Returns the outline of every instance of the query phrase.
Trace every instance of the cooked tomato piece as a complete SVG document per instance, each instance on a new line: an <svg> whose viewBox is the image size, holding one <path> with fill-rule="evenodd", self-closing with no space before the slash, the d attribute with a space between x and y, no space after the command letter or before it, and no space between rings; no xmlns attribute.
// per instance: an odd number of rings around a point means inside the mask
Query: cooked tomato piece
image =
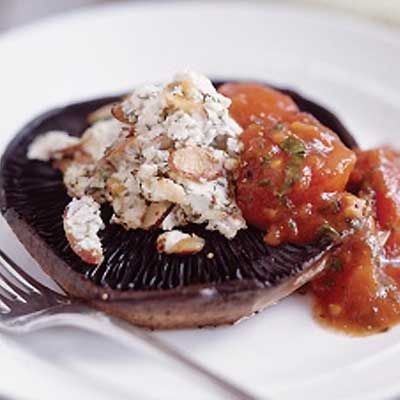
<svg viewBox="0 0 400 400"><path fill-rule="evenodd" d="M254 84L229 84L222 87L221 92L232 99L231 114L244 129L242 136L244 147L236 180L238 204L248 222L266 231L265 241L272 246L286 242L299 243L311 242L320 234L340 235L343 231L348 233L341 245L330 256L328 266L310 285L315 297L315 310L318 318L333 327L355 334L366 334L383 331L400 321L400 154L388 148L384 148L357 153L357 164L355 153L345 147L336 134L321 124L312 116L299 111L291 99L276 91Z"/></svg>
<svg viewBox="0 0 400 400"><path fill-rule="evenodd" d="M315 309L316 317L323 322L340 330L355 334L368 334L386 330L400 319L400 299L396 282L384 273L381 262L377 256L380 251L380 244L376 242L377 234L372 221L355 235L347 239L344 245L333 254L326 270L310 284L316 298Z"/></svg>
<svg viewBox="0 0 400 400"><path fill-rule="evenodd" d="M311 241L325 229L341 231L347 228L353 223L353 219L362 217L363 202L351 195L344 192L355 161L354 153L345 147L334 133L318 124L311 125L312 119L302 113L294 123L280 122L274 126L251 124L242 135L244 146L237 181L237 200L245 218L248 222L266 231L266 242L274 246L284 242L306 243Z"/></svg>
<svg viewBox="0 0 400 400"><path fill-rule="evenodd" d="M371 219L357 234L350 237L344 243L332 256L328 267L311 285L316 301L315 308L317 317L332 326L350 333L365 334L386 330L400 320L400 235L399 231L400 217L400 155L389 147L366 151L360 151L356 154L358 159L350 179L349 186L353 192L369 201L375 219Z"/></svg>
<svg viewBox="0 0 400 400"><path fill-rule="evenodd" d="M275 116L277 119L284 119L297 113L299 110L297 106L290 97L276 90L256 83L228 83L221 86L218 91L232 100L232 104L230 108L230 112L233 118L244 128L257 121L262 121Z"/></svg>
<svg viewBox="0 0 400 400"><path fill-rule="evenodd" d="M237 200L245 218L248 222L267 232L265 239L269 245L278 245L284 242L305 243L314 240L325 228L332 232L348 228L353 216L344 215L344 211L360 207L360 211L355 210L355 217L361 217L361 205L353 196L344 193L349 177L355 163L355 154L344 145L336 134L318 122L313 116L301 112L289 97L275 90L256 84L225 84L218 90L232 99L231 114L244 129L241 139L244 144L237 182Z"/></svg>
<svg viewBox="0 0 400 400"><path fill-rule="evenodd" d="M353 190L361 190L369 195L374 202L378 221L381 230L390 231L390 237L386 244L386 249L388 252L388 256L400 256L400 154L392 149L386 147L367 151L358 152L357 157L357 164L351 176L350 184Z"/></svg>

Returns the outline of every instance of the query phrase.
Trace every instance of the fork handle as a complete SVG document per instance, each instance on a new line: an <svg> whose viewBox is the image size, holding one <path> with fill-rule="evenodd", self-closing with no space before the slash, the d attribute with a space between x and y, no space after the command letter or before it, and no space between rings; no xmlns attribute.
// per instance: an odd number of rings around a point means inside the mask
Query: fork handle
<svg viewBox="0 0 400 400"><path fill-rule="evenodd" d="M66 309L67 313L57 314L51 316L51 325L66 325L73 326L97 333L107 337L110 337L122 344L131 347L137 344L138 339L147 346L156 350L171 360L173 360L199 377L204 379L224 393L224 398L239 400L258 400L255 396L249 392L215 373L209 370L169 344L144 329L136 327L120 319L96 311L88 310L84 313L73 313L69 314ZM39 329L46 325L45 318L42 318L37 321L39 326L35 327Z"/></svg>

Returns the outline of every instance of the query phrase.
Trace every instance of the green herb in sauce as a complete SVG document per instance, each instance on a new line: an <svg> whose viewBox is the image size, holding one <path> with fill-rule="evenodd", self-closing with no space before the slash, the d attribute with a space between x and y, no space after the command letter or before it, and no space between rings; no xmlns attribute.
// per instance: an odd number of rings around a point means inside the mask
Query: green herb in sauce
<svg viewBox="0 0 400 400"><path fill-rule="evenodd" d="M341 272L343 269L343 263L339 258L335 257L335 259L334 257L329 265L329 268L334 271L337 272Z"/></svg>
<svg viewBox="0 0 400 400"><path fill-rule="evenodd" d="M269 152L268 154L265 154L262 158L262 162L264 166L270 165L269 164L272 160L273 157L272 156Z"/></svg>
<svg viewBox="0 0 400 400"><path fill-rule="evenodd" d="M301 179L301 170L303 166L306 154L306 149L305 145L303 141L293 136L290 136L280 143L279 147L288 154L290 158L286 167L286 172L284 181L282 187L280 191L283 194L287 193L295 183Z"/></svg>
<svg viewBox="0 0 400 400"><path fill-rule="evenodd" d="M279 147L290 155L292 156L299 157L304 160L306 153L306 149L305 145L303 141L293 136L289 136L284 140L280 143Z"/></svg>

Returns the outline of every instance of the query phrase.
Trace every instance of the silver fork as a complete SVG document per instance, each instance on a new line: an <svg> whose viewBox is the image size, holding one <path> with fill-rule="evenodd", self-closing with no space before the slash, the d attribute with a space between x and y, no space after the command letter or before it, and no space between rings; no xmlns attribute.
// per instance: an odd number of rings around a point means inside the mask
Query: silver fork
<svg viewBox="0 0 400 400"><path fill-rule="evenodd" d="M29 275L0 249L0 331L13 334L25 334L45 328L59 326L72 326L98 333L114 339L125 345L131 346L137 344L138 340L184 367L186 372L191 372L213 384L225 398L245 400L256 400L255 396L231 382L212 372L196 362L180 351L143 329L131 325L123 321L92 309L83 302L59 294L38 282Z"/></svg>

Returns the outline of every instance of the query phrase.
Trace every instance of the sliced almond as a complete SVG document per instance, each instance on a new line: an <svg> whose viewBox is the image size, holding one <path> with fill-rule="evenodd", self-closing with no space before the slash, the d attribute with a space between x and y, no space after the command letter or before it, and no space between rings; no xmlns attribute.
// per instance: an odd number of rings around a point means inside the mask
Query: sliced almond
<svg viewBox="0 0 400 400"><path fill-rule="evenodd" d="M185 255L195 254L199 252L203 249L205 245L205 241L204 239L194 235L194 236L184 239L179 242L171 249L172 253L178 254Z"/></svg>
<svg viewBox="0 0 400 400"><path fill-rule="evenodd" d="M209 180L213 180L222 175L223 169L222 163L215 157L210 149L203 148L196 146L189 146L174 151L170 156L169 161L169 165L171 169L181 175L190 179L198 181L202 179Z"/></svg>
<svg viewBox="0 0 400 400"><path fill-rule="evenodd" d="M157 238L157 250L161 253L186 255L195 254L199 252L204 248L205 244L205 240L202 238L194 234L190 235L177 230L169 231L162 234Z"/></svg>
<svg viewBox="0 0 400 400"><path fill-rule="evenodd" d="M93 162L100 160L108 149L121 137L121 124L113 119L105 120L98 121L87 129L84 132L81 139L81 150L86 154L93 159Z"/></svg>
<svg viewBox="0 0 400 400"><path fill-rule="evenodd" d="M173 109L185 111L183 112L190 114L194 112L198 112L204 114L205 112L202 104L198 103L191 99L189 99L180 95L177 95L170 94L166 95L166 100L168 107Z"/></svg>
<svg viewBox="0 0 400 400"><path fill-rule="evenodd" d="M183 188L179 185L170 179L166 178L162 178L151 181L148 188L148 193L151 198L148 198L148 200L158 202L163 201L167 201L178 204L182 204L185 198L185 192Z"/></svg>
<svg viewBox="0 0 400 400"><path fill-rule="evenodd" d="M168 231L173 229L176 227L186 225L188 222L186 218L186 216L184 212L180 206L174 206L174 207L165 217L162 221L160 226L162 230Z"/></svg>
<svg viewBox="0 0 400 400"><path fill-rule="evenodd" d="M129 115L126 111L127 108L129 103L126 101L120 103L114 105L111 110L111 114L119 121L125 124L131 125L135 125L137 119Z"/></svg>
<svg viewBox="0 0 400 400"><path fill-rule="evenodd" d="M104 159L108 162L114 167L118 166L121 160L126 159L127 155L132 152L138 152L137 142L136 138L132 136L125 138L114 144L112 148L105 153Z"/></svg>
<svg viewBox="0 0 400 400"><path fill-rule="evenodd" d="M171 207L171 203L166 201L163 202L151 203L147 209L143 219L142 226L143 229L147 230L151 228L159 225L168 211Z"/></svg>
<svg viewBox="0 0 400 400"><path fill-rule="evenodd" d="M108 119L112 117L112 110L115 105L115 103L111 103L103 106L94 111L87 116L87 122L92 125L93 124L101 120L103 120Z"/></svg>

